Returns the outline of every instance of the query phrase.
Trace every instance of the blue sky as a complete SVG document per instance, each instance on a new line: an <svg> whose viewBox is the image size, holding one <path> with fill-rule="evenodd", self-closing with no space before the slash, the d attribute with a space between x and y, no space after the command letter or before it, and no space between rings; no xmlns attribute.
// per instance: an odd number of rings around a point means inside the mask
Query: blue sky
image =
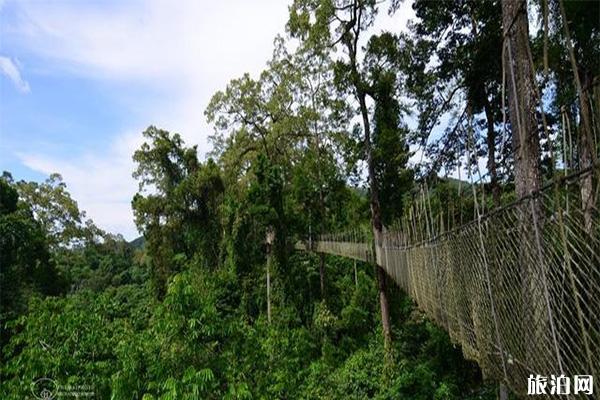
<svg viewBox="0 0 600 400"><path fill-rule="evenodd" d="M145 0L122 1L100 0L45 0L30 1L0 0L0 170L9 170L16 179L41 181L54 172L61 173L70 191L81 207L100 227L132 239L138 235L134 225L130 202L138 186L131 176L133 168L131 154L141 143L141 132L150 124L181 134L187 144L197 144L202 155L209 149L206 137L213 131L206 123L203 113L212 93L225 87L228 81L247 72L256 75L263 69L271 55L274 36L283 33L287 15L288 0L255 0L191 1ZM383 17L379 28L399 30L405 26L406 13L399 13L393 18Z"/></svg>
<svg viewBox="0 0 600 400"><path fill-rule="evenodd" d="M241 0L217 2L185 1L30 1L0 1L0 170L9 170L16 179L42 180L53 172L61 173L80 207L103 228L132 238L137 235L132 219L130 200L137 187L132 177L131 153L141 144L141 131L150 124L181 133L187 143L198 144L202 154L208 149L206 138L211 131L205 122L203 112L212 94L226 85L229 80L246 72L257 74L270 56L275 35L283 32L287 14L287 3L278 0L249 2Z"/></svg>

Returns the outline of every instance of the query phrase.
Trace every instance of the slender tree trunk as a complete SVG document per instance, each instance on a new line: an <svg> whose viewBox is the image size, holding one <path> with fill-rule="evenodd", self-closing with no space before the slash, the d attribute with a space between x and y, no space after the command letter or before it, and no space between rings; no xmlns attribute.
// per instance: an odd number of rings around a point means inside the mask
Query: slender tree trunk
<svg viewBox="0 0 600 400"><path fill-rule="evenodd" d="M487 136L488 158L487 167L490 174L490 184L495 207L500 207L500 189L498 181L496 162L495 160L496 154L496 135L494 127L494 120L491 106L487 97L487 94L484 90L485 101L484 108L487 124Z"/></svg>
<svg viewBox="0 0 600 400"><path fill-rule="evenodd" d="M379 296L380 298L381 313L382 323L386 348L390 349L389 348L392 339L391 334L389 307L387 296L387 279L385 270L379 265L377 267Z"/></svg>
<svg viewBox="0 0 600 400"><path fill-rule="evenodd" d="M498 397L497 395L498 400L509 400L509 394L507 386L505 384L501 383L500 385L499 383Z"/></svg>
<svg viewBox="0 0 600 400"><path fill-rule="evenodd" d="M375 247L379 246L383 237L383 226L381 218L381 210L379 200L378 186L375 171L372 154L370 125L366 103L366 96L361 89L357 90L365 134L365 150L367 157L368 170L370 189L370 204L372 219L372 224L374 235ZM386 274L384 269L377 263L377 272L382 324L385 348L390 349L392 340L389 307L387 296L386 283Z"/></svg>
<svg viewBox="0 0 600 400"><path fill-rule="evenodd" d="M319 259L320 257L319 263L320 283L320 288L321 300L325 299L325 270L324 272L325 266L325 254L323 253L319 253Z"/></svg>
<svg viewBox="0 0 600 400"><path fill-rule="evenodd" d="M274 233L271 228L267 231L266 244L267 248L266 277L267 306L267 313L268 323L270 324L272 320L271 295L271 268L273 255L272 254L272 248L274 240Z"/></svg>
<svg viewBox="0 0 600 400"><path fill-rule="evenodd" d="M373 159L371 143L371 128L369 119L368 108L366 102L367 88L358 70L357 56L358 42L358 37L361 21L361 14L358 3L354 1L353 24L359 27L352 35L351 26L344 36L344 43L348 51L349 59L351 70L351 80L359 105L364 131L364 146L367 159L368 173L370 192L370 199L371 219L374 236L374 254L377 262L377 247L381 243L383 228L379 198L377 179ZM384 340L384 344L386 351L386 355L390 355L391 345L392 340L389 307L386 289L386 274L384 269L376 262L380 303Z"/></svg>
<svg viewBox="0 0 600 400"><path fill-rule="evenodd" d="M323 234L325 231L326 212L323 189L323 181L322 172L320 167L321 153L321 144L318 123L315 119L313 126L314 132L314 150L316 154L318 167L317 170L317 179L319 186L319 215L320 221L319 226L320 230L319 234ZM320 288L321 299L325 300L325 254L320 252L319 266ZM313 108L316 112L317 108L315 97L315 92L313 91L311 98Z"/></svg>
<svg viewBox="0 0 600 400"><path fill-rule="evenodd" d="M490 184L495 207L500 207L500 189L498 183L497 171L495 158L496 146L495 142L496 138L496 135L494 127L494 120L492 108L488 98L488 93L485 87L485 83L483 83L482 87L484 98L484 111L486 116L487 128L488 163L487 164L488 170L490 174ZM471 14L472 33L474 37L478 37L478 32L476 20L473 14Z"/></svg>
<svg viewBox="0 0 600 400"><path fill-rule="evenodd" d="M321 170L319 168L318 172L319 188L319 197L320 219L321 219L320 226L320 233L325 233L325 219L326 215L323 191L322 186L323 186ZM319 267L320 281L320 289L321 299L324 300L325 298L325 253L320 253ZM320 144L317 138L318 161L320 158Z"/></svg>
<svg viewBox="0 0 600 400"><path fill-rule="evenodd" d="M596 201L593 179L595 174L589 174L582 179L581 184L580 192L582 204L585 231L589 234L593 234L593 213ZM587 168L593 165L595 161L595 151L591 125L586 127L582 117L581 136L579 142L581 168ZM589 99L586 93L582 93L581 101L581 115L586 114L589 116L591 109ZM590 85L587 78L589 74L584 74L584 79L583 83Z"/></svg>
<svg viewBox="0 0 600 400"><path fill-rule="evenodd" d="M272 256L269 254L267 259L266 274L266 278L267 300L267 312L268 322L270 325L271 321L271 292L270 271L270 265L272 260Z"/></svg>
<svg viewBox="0 0 600 400"><path fill-rule="evenodd" d="M595 131L594 138L595 138L594 142L596 145L596 153L598 150L598 145L600 133L600 75L596 75L592 82L592 88L589 90L592 90L593 107L595 124L594 125Z"/></svg>
<svg viewBox="0 0 600 400"><path fill-rule="evenodd" d="M559 0L559 6L563 23L569 55L575 83L580 105L580 117L581 115L580 130L581 136L579 141L580 155L580 168L586 168L591 166L596 160L596 153L592 133L591 112L589 98L586 93L591 85L591 77L584 72L584 81L580 80L579 67L575 56L563 0ZM593 231L592 221L593 210L595 203L595 196L593 184L593 177L591 174L582 180L580 189L584 219L584 228L590 235Z"/></svg>

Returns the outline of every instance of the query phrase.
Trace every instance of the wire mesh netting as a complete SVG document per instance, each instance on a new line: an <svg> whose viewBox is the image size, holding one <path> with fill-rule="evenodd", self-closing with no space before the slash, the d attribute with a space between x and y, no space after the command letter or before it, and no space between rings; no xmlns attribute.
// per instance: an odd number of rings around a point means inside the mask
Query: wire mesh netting
<svg viewBox="0 0 600 400"><path fill-rule="evenodd" d="M375 247L365 234L324 235L310 246L316 251L367 261L376 261L428 316L449 332L450 337L461 346L466 357L477 361L486 377L504 382L517 394L526 394L529 375L591 375L595 377L594 392L599 393L598 376L600 369L600 223L597 187L595 193L585 192L598 172L597 167L557 180L541 190L500 209L481 216L463 226L414 243L414 232L385 231ZM581 201L591 198L595 201Z"/></svg>

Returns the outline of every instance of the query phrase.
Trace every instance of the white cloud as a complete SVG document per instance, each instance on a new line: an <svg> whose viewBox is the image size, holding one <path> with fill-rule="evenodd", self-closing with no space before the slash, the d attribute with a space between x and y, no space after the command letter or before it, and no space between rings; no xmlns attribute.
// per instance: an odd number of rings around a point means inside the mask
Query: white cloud
<svg viewBox="0 0 600 400"><path fill-rule="evenodd" d="M46 174L57 172L62 174L70 190L82 209L104 229L122 233L129 239L137 234L132 221L130 201L138 186L131 177L133 166L131 156L141 142L141 131L151 124L180 133L189 145L197 144L201 153L208 151L207 137L210 132L203 114L213 92L224 88L228 81L247 72L258 74L271 56L273 38L283 31L287 16L287 2L279 0L251 1L240 0L217 2L149 0L108 5L98 2L42 2L20 3L19 18L10 28L11 36L17 44L43 59L45 72L74 75L106 83L107 87L117 86L122 93L115 94L115 99L131 110L132 120L126 133L106 132L114 140L109 149L91 149L67 159L43 153L18 154L27 167Z"/></svg>
<svg viewBox="0 0 600 400"><path fill-rule="evenodd" d="M276 34L283 32L288 13L286 0L269 0L257 1L237 0L210 2L191 0L135 0L127 2L116 2L110 5L104 2L22 2L17 26L12 27L16 41L48 62L44 67L93 79L116 83L122 86L122 100L127 107L137 111L137 123L141 128L152 123L170 130L179 131L187 141L200 145L201 150L208 150L206 139L209 128L205 122L203 112L212 94L225 86L228 81L247 72L258 74L264 67L272 52L272 42ZM153 92L155 99L136 98L126 93L133 84Z"/></svg>
<svg viewBox="0 0 600 400"><path fill-rule="evenodd" d="M127 2L28 2L16 3L18 19L5 29L13 43L42 60L36 68L50 75L54 73L72 75L106 83L113 97L131 112L131 121L127 121L125 132L106 132L113 140L109 148L90 149L67 160L44 153L19 154L22 162L31 169L45 173L60 172L81 208L104 229L125 234L129 239L135 236L130 201L137 188L131 176L132 168L131 154L141 141L141 131L151 124L179 133L189 145L198 144L201 155L210 149L206 139L211 130L205 121L203 113L213 93L225 87L228 81L245 73L258 74L271 56L274 35L284 32L290 0L231 0L227 1L167 0L135 0ZM382 24L376 29L387 28L393 31L401 30L412 10L406 5L392 19L381 13Z"/></svg>
<svg viewBox="0 0 600 400"><path fill-rule="evenodd" d="M112 79L143 82L169 89L182 89L193 83L196 90L200 84L235 76L246 71L255 72L262 67L271 51L271 42L275 34L282 31L287 17L286 1L276 0L254 1L239 0L215 2L150 0L119 3L109 6L102 2L45 2L25 3L19 29L24 43L64 68L82 75Z"/></svg>
<svg viewBox="0 0 600 400"><path fill-rule="evenodd" d="M18 90L23 93L30 93L30 87L28 83L22 78L16 62L5 56L0 56L0 72L9 78L13 83ZM2 4L0 2L0 9Z"/></svg>
<svg viewBox="0 0 600 400"><path fill-rule="evenodd" d="M142 141L141 134L132 132L118 136L107 150L101 154L89 153L77 156L67 160L39 154L19 154L22 163L33 170L49 175L54 172L59 172L63 177L69 191L81 209L86 211L88 218L92 218L100 227L111 232L123 234L127 239L134 239L138 234L133 222L133 214L131 208L131 200L136 190L136 184L131 175L133 168L132 154Z"/></svg>

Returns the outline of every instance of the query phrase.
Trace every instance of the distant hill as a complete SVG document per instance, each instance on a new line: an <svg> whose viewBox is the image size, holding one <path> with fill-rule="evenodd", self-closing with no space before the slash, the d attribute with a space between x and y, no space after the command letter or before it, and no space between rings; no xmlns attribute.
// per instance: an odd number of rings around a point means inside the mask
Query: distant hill
<svg viewBox="0 0 600 400"><path fill-rule="evenodd" d="M143 236L141 236L135 239L128 243L134 248L137 249L142 249L145 245L145 240Z"/></svg>

